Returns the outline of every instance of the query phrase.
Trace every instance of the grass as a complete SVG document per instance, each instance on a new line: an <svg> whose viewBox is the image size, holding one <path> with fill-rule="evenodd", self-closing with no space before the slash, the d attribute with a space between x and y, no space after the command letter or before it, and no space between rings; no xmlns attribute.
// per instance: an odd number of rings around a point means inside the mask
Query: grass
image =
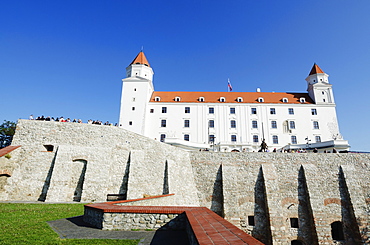
<svg viewBox="0 0 370 245"><path fill-rule="evenodd" d="M34 204L12 203L0 203L0 244L62 244L76 244L80 245L87 244L114 244L137 245L140 240L127 240L105 239L61 239L58 234L53 231L46 222L59 219L77 216L83 214L83 204Z"/></svg>

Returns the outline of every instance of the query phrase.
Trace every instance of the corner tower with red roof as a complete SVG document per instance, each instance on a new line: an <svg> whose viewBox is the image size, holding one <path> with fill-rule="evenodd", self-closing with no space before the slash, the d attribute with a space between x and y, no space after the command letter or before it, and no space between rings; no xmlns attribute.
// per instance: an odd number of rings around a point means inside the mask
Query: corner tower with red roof
<svg viewBox="0 0 370 245"><path fill-rule="evenodd" d="M123 79L121 98L121 102L119 122L119 126L139 134L145 135L145 121L148 101L149 101L154 90L153 82L152 82L154 73L143 51L141 51L130 64L126 69L126 74L127 78Z"/></svg>
<svg viewBox="0 0 370 245"><path fill-rule="evenodd" d="M334 98L332 90L332 85L330 84L329 83L328 79L329 75L327 74L315 63L312 68L310 72L308 77L306 79L308 87L307 90L312 100L317 104L334 104Z"/></svg>

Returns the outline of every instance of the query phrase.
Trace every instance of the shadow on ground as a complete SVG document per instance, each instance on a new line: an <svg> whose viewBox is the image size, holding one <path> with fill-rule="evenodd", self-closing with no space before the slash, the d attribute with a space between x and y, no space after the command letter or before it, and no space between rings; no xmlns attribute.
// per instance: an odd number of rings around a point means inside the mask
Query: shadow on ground
<svg viewBox="0 0 370 245"><path fill-rule="evenodd" d="M56 220L47 222L52 229L63 239L132 239L140 239L139 245L174 245L172 244L181 245L188 245L189 241L187 236L186 231L169 231L165 230L151 231L109 231L98 229L83 221L83 216L78 216L69 218Z"/></svg>

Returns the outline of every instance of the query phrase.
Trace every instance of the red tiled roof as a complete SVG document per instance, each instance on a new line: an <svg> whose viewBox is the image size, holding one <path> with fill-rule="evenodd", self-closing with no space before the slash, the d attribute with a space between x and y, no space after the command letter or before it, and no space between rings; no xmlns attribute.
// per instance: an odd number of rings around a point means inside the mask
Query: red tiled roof
<svg viewBox="0 0 370 245"><path fill-rule="evenodd" d="M325 73L315 62L309 74L309 76L315 74L321 73Z"/></svg>
<svg viewBox="0 0 370 245"><path fill-rule="evenodd" d="M1 157L20 147L21 146L7 146L7 147L0 149L0 157Z"/></svg>
<svg viewBox="0 0 370 245"><path fill-rule="evenodd" d="M150 67L150 65L144 53L142 52L144 51L141 51L130 64L130 65L135 64L139 64L148 65L146 66Z"/></svg>
<svg viewBox="0 0 370 245"><path fill-rule="evenodd" d="M224 97L226 103L260 103L257 99L261 97L264 99L264 103L284 103L282 99L287 98L289 104L314 104L314 103L309 96L308 93L298 93L266 92L153 92L150 102L156 102L154 97L160 97L160 102L170 102L179 103L183 102L190 103L224 103L220 101L220 97ZM180 97L180 102L175 102L175 97ZM241 97L243 102L237 102L237 97ZM301 97L305 98L306 102L302 103L300 101ZM204 102L200 102L199 99L200 97L204 97Z"/></svg>

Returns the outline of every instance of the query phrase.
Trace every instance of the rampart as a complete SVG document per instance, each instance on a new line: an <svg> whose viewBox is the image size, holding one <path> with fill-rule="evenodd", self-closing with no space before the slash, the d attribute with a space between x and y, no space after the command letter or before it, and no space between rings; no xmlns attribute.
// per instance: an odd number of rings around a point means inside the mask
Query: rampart
<svg viewBox="0 0 370 245"><path fill-rule="evenodd" d="M167 206L205 206L266 244L288 244L295 239L305 244L359 244L369 242L370 164L370 154L260 153L236 153L188 152L116 127L99 125L19 120L12 145L22 146L10 153L11 159L0 158L0 172L6 168L7 174L0 177L0 200L18 200L63 202L68 201L95 202L106 201L108 194L116 194L123 199L134 199L152 195L176 194L165 200Z"/></svg>

